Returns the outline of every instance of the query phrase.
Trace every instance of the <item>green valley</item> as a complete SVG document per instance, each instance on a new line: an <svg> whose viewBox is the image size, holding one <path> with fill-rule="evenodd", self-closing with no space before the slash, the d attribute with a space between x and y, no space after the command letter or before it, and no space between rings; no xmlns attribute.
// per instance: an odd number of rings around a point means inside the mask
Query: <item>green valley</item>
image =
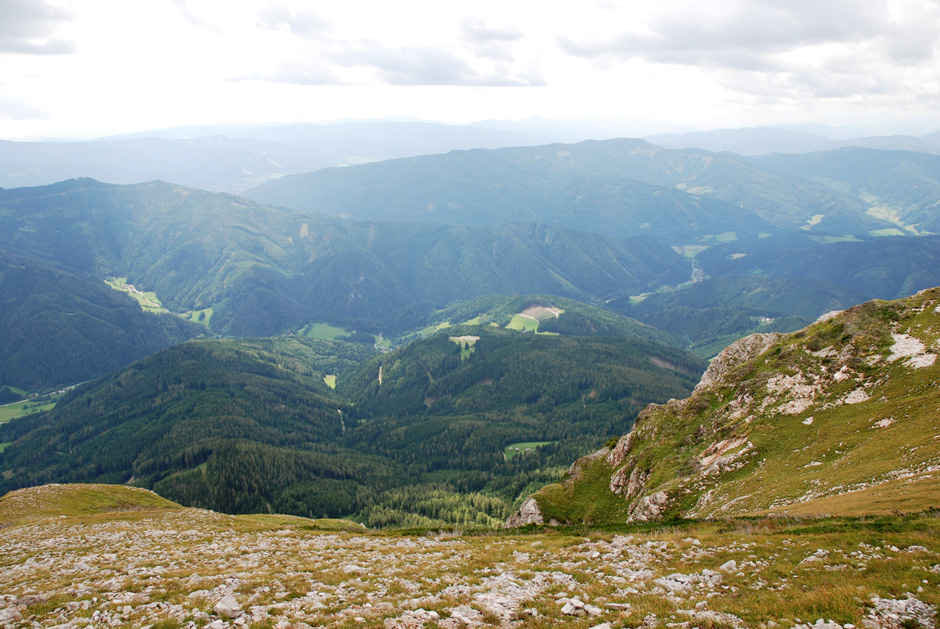
<svg viewBox="0 0 940 629"><path fill-rule="evenodd" d="M381 356L370 345L295 337L276 339L194 341L173 347L68 393L52 411L15 420L0 428L0 442L8 444L0 458L3 490L50 482L117 482L146 487L182 503L235 513L273 512L315 517L352 517L371 526L492 526L502 521L521 497L560 476L568 462L628 429L637 413L648 403L684 395L695 385L705 363L675 348L635 338L532 335L486 326L455 326ZM507 445L534 442L545 444L523 457L503 456ZM471 351L453 339L474 337Z"/></svg>

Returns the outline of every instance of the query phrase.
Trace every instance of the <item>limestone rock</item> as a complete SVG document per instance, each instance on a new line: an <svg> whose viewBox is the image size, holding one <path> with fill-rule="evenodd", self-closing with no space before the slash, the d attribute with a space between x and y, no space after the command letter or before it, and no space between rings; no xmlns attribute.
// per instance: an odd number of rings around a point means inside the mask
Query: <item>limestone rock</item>
<svg viewBox="0 0 940 629"><path fill-rule="evenodd" d="M531 524L542 525L544 522L543 516L535 499L530 496L523 503L520 507L519 511L508 518L504 524L504 528L516 528Z"/></svg>
<svg viewBox="0 0 940 629"><path fill-rule="evenodd" d="M712 361L696 387L697 391L716 381L726 372L760 354L783 335L772 333L755 333L733 343L719 353Z"/></svg>
<svg viewBox="0 0 940 629"><path fill-rule="evenodd" d="M229 618L233 618L239 615L242 611L241 607L234 597L229 594L218 601L213 608L216 614Z"/></svg>
<svg viewBox="0 0 940 629"><path fill-rule="evenodd" d="M628 521L647 521L655 519L659 517L671 501L666 491L661 491L651 495L645 496L638 501L633 508L628 518Z"/></svg>

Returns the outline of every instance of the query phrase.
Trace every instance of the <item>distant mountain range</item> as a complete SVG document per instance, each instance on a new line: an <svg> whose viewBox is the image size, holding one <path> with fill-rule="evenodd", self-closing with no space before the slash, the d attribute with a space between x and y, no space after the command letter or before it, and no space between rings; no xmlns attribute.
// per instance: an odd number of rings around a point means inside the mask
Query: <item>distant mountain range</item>
<svg viewBox="0 0 940 629"><path fill-rule="evenodd" d="M673 244L714 243L723 238L755 238L762 233L777 233L801 228L832 234L866 235L877 230L897 228L898 224L869 214L870 204L842 190L810 178L785 174L759 161L728 154L663 149L642 140L611 140L484 151L457 151L442 155L409 158L283 177L250 190L246 195L263 203L305 211L348 216L361 220L410 221L467 225L500 224L517 219L623 235L653 235Z"/></svg>
<svg viewBox="0 0 940 629"><path fill-rule="evenodd" d="M337 124L304 124L258 127L191 127L88 141L0 142L0 187L15 187L45 185L71 178L87 177L110 183L125 184L159 180L215 191L238 193L265 181L287 174L312 171L318 168L472 148L490 148L543 143L545 138L515 131L419 122L377 122Z"/></svg>
<svg viewBox="0 0 940 629"><path fill-rule="evenodd" d="M913 151L940 155L940 131L924 136L898 135L857 137L836 140L825 136L798 130L769 127L726 129L708 131L650 135L644 138L652 143L666 148L683 149L702 149L718 152L730 152L742 155L759 156L776 153L793 154L835 150L847 147L857 147L884 150Z"/></svg>
<svg viewBox="0 0 940 629"><path fill-rule="evenodd" d="M931 233L937 226L936 204L940 157L919 153L855 149L754 159L699 151L664 150L638 139L523 148L463 151L317 171L268 183L250 193L260 200L297 209L278 209L241 198L161 183L114 186L83 178L44 187L0 190L0 249L77 278L75 286L84 296L100 291L106 278L123 278L128 284L153 293L167 311L205 324L163 336L166 323L150 316L157 345L204 333L243 336L295 333L316 322L331 322L363 341L381 333L385 338L406 337L429 324L448 305L490 295L554 295L602 306L657 326L706 357L741 335L757 331L793 331L828 310L844 308L869 298L893 299L939 283L940 239L898 235ZM38 344L11 332L19 349L3 354L1 364L21 364L20 353ZM49 386L69 381L69 376L51 371L27 381ZM122 360L102 363L116 367L134 358L115 347ZM61 347L80 347L86 340L77 337ZM95 291L83 286L85 281L102 283ZM90 374L72 369L75 382ZM93 316L84 322L97 326L105 320ZM102 332L95 339L125 338Z"/></svg>
<svg viewBox="0 0 940 629"><path fill-rule="evenodd" d="M20 305L3 313L11 317L45 289L45 302L53 311L40 316L62 321L59 310L69 294L109 295L103 280L117 276L141 290L155 292L165 309L175 313L210 313L206 323L212 332L238 336L273 335L295 330L313 321L331 321L349 328L395 336L426 325L432 312L451 303L491 294L552 294L593 301L674 285L690 279L690 262L658 240L616 237L529 223L474 227L360 222L268 208L243 199L159 183L115 187L90 180L74 180L46 187L0 191L0 252L32 261L24 271L37 277L36 283L22 289L11 274L3 278L4 297ZM10 336L7 347L28 347L49 336L13 335L27 324L11 322L3 331ZM51 282L38 278L47 268L79 278L66 289L50 289ZM140 312L127 297L119 301L159 328L164 320ZM177 336L191 337L207 328L179 323ZM15 359L12 348L0 363ZM112 338L102 330L97 334L103 339Z"/></svg>
<svg viewBox="0 0 940 629"><path fill-rule="evenodd" d="M90 177L107 183L124 184L158 180L219 192L240 193L269 180L328 167L461 150L545 145L551 142L573 143L590 139L601 140L636 136L641 128L650 128L649 121L587 120L557 121L533 119L522 121L489 120L465 126L417 121L372 121L254 126L195 126L149 131L93 140L24 142L0 141L0 188L46 185L70 178ZM940 132L924 136L868 136L849 138L847 130L802 130L795 128L750 128L652 135L644 139L668 149L695 149L751 155L816 152L848 147L940 153Z"/></svg>

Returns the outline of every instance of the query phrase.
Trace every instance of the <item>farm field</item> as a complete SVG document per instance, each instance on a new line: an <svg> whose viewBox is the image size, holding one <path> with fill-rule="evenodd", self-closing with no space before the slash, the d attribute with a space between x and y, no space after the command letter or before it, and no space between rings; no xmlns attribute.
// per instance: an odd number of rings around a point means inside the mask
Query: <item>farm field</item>
<svg viewBox="0 0 940 629"><path fill-rule="evenodd" d="M54 393L53 395L16 402L6 405L0 407L0 424L6 423L15 418L52 409L56 404L56 398L60 396Z"/></svg>
<svg viewBox="0 0 940 629"><path fill-rule="evenodd" d="M507 461L518 455L524 454L527 449L534 451L536 448L554 443L553 441L534 441L530 442L522 442L506 445L503 451L505 457Z"/></svg>

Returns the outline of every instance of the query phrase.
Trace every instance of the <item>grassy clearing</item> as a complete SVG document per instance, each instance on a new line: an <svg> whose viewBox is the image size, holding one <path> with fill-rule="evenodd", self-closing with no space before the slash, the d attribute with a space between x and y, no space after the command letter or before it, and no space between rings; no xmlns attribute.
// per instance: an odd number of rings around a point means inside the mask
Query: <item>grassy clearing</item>
<svg viewBox="0 0 940 629"><path fill-rule="evenodd" d="M801 228L803 229L809 229L818 224L822 221L826 214L815 214L810 218L806 221L806 225Z"/></svg>
<svg viewBox="0 0 940 629"><path fill-rule="evenodd" d="M178 315L187 320L199 323L208 327L214 311L212 307L210 307L200 310L189 311Z"/></svg>
<svg viewBox="0 0 940 629"><path fill-rule="evenodd" d="M905 236L905 233L901 229L895 228L887 228L885 229L875 230L869 231L869 235L873 237Z"/></svg>
<svg viewBox="0 0 940 629"><path fill-rule="evenodd" d="M36 413L50 410L55 407L58 398L62 394L52 394L44 396L10 404L0 407L0 424L6 423L16 418Z"/></svg>
<svg viewBox="0 0 940 629"><path fill-rule="evenodd" d="M156 313L167 313L169 312L162 304L154 292L150 291L141 291L132 285L126 283L127 277L121 277L119 278L110 278L105 280L105 283L112 288L121 292L127 293L137 301L143 310Z"/></svg>
<svg viewBox="0 0 940 629"><path fill-rule="evenodd" d="M515 314L506 326L507 329L521 331L533 332L534 333L538 331L539 321L533 318L520 315L521 314Z"/></svg>
<svg viewBox="0 0 940 629"><path fill-rule="evenodd" d="M533 451L538 447L552 444L555 441L539 441L535 442L521 442L510 444L504 447L503 453L506 460L509 460L515 456L525 454L527 449Z"/></svg>
<svg viewBox="0 0 940 629"><path fill-rule="evenodd" d="M452 336L448 339L456 343L461 349L460 355L462 360L467 359L473 353L475 344L480 338L479 336L466 335L458 337Z"/></svg>
<svg viewBox="0 0 940 629"><path fill-rule="evenodd" d="M738 240L736 233L737 232L731 231L719 234L715 236L715 240L720 243L727 243L732 242Z"/></svg>
<svg viewBox="0 0 940 629"><path fill-rule="evenodd" d="M334 389L336 388L336 374L330 374L323 377L324 382L329 388Z"/></svg>
<svg viewBox="0 0 940 629"><path fill-rule="evenodd" d="M347 330L329 324L324 322L314 322L301 329L300 336L325 340L334 340L341 336L346 336L350 334Z"/></svg>

